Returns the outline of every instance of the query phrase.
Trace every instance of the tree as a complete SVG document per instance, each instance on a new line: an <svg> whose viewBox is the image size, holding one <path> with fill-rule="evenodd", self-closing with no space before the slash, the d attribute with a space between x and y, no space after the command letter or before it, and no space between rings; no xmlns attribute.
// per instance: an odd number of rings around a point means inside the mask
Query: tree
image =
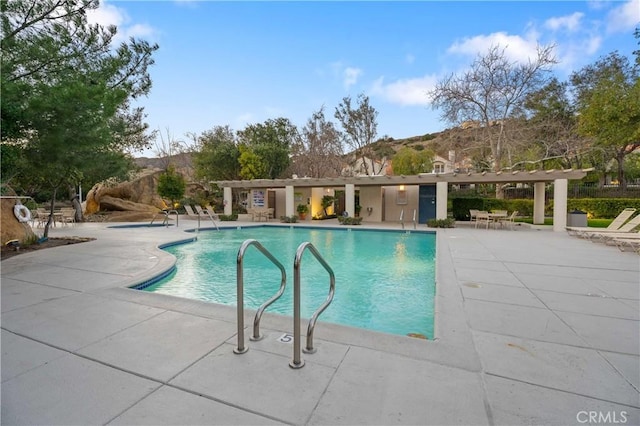
<svg viewBox="0 0 640 426"><path fill-rule="evenodd" d="M204 132L197 138L197 147L193 155L193 159L196 175L199 179L212 180L235 180L240 178L240 165L239 161L240 153L233 130L228 126L217 126L212 129Z"/></svg>
<svg viewBox="0 0 640 426"><path fill-rule="evenodd" d="M601 148L616 160L618 168L617 176L622 190L626 190L626 182L624 170L625 158L640 147L640 67L637 63L632 65L628 58L614 52L575 73L570 77L576 92L576 96L578 107L578 131L586 136L592 137L595 145Z"/></svg>
<svg viewBox="0 0 640 426"><path fill-rule="evenodd" d="M186 187L185 179L181 174L177 173L173 165L170 165L164 173L159 176L157 189L158 193L162 198L168 198L171 202L171 208L175 207L176 202L183 197Z"/></svg>
<svg viewBox="0 0 640 426"><path fill-rule="evenodd" d="M496 45L491 47L485 55L479 55L469 70L460 75L451 75L438 82L433 90L428 95L434 109L443 109L442 116L446 121L458 125L465 121L474 121L480 123L484 142L490 147L494 172L501 171L504 165L505 145L509 142L506 138L505 126L508 118L518 114L527 95L542 86L545 81L545 74L556 61L552 55L553 46L537 47L537 57L527 63L510 62L505 53L505 49ZM503 198L502 187L498 185L496 189L496 197Z"/></svg>
<svg viewBox="0 0 640 426"><path fill-rule="evenodd" d="M324 113L324 106L314 112L301 131L301 136L299 144L294 145L293 168L293 172L300 176L307 176L315 178L330 177L334 177L339 176L341 168L341 158L342 154L341 135L332 122L327 122Z"/></svg>
<svg viewBox="0 0 640 426"><path fill-rule="evenodd" d="M16 175L16 179L48 187L52 193L52 208L59 188L69 188L73 196L75 185L90 176L101 180L131 165L127 150L144 148L149 144L150 136L145 134L147 127L142 121L144 116L141 108L130 108L131 100L147 94L152 84L147 69L153 64L152 53L159 47L133 39L116 47L111 44L117 30L114 26L88 25L86 11L98 8L98 0L14 0L0 2L2 35L2 66L0 76L2 91L2 108L1 127L2 143L21 147L22 169ZM44 236L48 234L50 220L45 227ZM103 163L96 167L96 157Z"/></svg>
<svg viewBox="0 0 640 426"><path fill-rule="evenodd" d="M430 173L433 169L433 163L434 153L430 150L426 149L426 150L417 151L408 147L404 147L398 151L393 158L393 171L395 175L415 175L421 173Z"/></svg>
<svg viewBox="0 0 640 426"><path fill-rule="evenodd" d="M577 133L577 117L575 105L569 97L569 82L561 82L556 78L552 78L545 86L528 94L523 105L526 112L527 118L523 125L526 129L523 138L529 142L527 149L533 149L532 158L527 162L538 163L558 159L562 168L583 167L583 155L591 149L588 138L582 137ZM533 142L534 146L529 145Z"/></svg>
<svg viewBox="0 0 640 426"><path fill-rule="evenodd" d="M377 134L377 112L374 107L370 106L368 97L363 94L359 94L357 98L357 106L352 107L352 100L350 96L344 97L340 105L336 108L334 116L341 123L343 130L343 140L353 153L356 160L360 159L363 165L364 169L366 175L377 175L385 168L385 161L381 161L377 169L374 160L380 160L372 146Z"/></svg>
<svg viewBox="0 0 640 426"><path fill-rule="evenodd" d="M263 124L251 124L246 126L244 130L238 132L238 136L240 148L240 175L245 179L274 179L279 177L289 168L291 148L294 144L298 135L296 127L286 118L268 119Z"/></svg>

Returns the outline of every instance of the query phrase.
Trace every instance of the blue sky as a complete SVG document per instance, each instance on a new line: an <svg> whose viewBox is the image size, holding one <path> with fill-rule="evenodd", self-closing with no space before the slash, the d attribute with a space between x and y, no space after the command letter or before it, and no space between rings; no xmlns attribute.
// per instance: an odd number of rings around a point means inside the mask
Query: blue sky
<svg viewBox="0 0 640 426"><path fill-rule="evenodd" d="M555 56L559 62L554 71L562 81L572 72L615 50L630 57L638 45L632 33L640 21L640 0L622 1L483 1L341 2L337 1L299 2L128 1L110 1L102 2L100 9L90 15L90 21L117 25L122 39L132 36L159 43L154 66L150 69L153 85L150 95L139 102L145 108L149 125L167 137L186 140L188 131L198 134L217 125L229 125L236 131L251 123L259 123L271 118L285 117L301 128L312 113L324 105L326 118L335 122L334 111L344 97L365 93L378 113L378 135L402 138L441 131L452 126L440 120L440 113L430 107L426 93L447 74L463 72L478 54L484 54L491 45L502 45L513 61L525 60L535 52L536 44L555 44Z"/></svg>

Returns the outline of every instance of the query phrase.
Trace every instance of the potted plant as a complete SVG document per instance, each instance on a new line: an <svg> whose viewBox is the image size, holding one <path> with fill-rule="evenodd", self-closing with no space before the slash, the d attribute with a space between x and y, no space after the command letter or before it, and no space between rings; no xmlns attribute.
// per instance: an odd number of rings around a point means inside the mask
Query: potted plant
<svg viewBox="0 0 640 426"><path fill-rule="evenodd" d="M297 211L301 220L304 220L306 217L307 212L308 214L308 206L305 204L298 204L297 209Z"/></svg>
<svg viewBox="0 0 640 426"><path fill-rule="evenodd" d="M361 206L358 204L357 203L354 207L355 211L354 214L355 212L355 217L359 217L361 209Z"/></svg>

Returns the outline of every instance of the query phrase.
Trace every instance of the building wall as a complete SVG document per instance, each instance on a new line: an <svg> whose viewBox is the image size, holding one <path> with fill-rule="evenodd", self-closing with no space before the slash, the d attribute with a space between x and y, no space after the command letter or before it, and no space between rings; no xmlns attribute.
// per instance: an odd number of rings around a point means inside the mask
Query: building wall
<svg viewBox="0 0 640 426"><path fill-rule="evenodd" d="M286 192L285 188L277 188L273 190L276 194L275 198L276 202L275 206L272 206L275 208L274 215L275 218L279 218L286 215Z"/></svg>
<svg viewBox="0 0 640 426"><path fill-rule="evenodd" d="M400 191L400 186L384 186L385 194L384 208L385 212L384 219L385 222L399 222L401 212L404 208L404 219L405 223L411 222L413 218L413 212L418 209L419 193L419 186L415 185L405 185L406 204L402 204L402 198L397 198Z"/></svg>
<svg viewBox="0 0 640 426"><path fill-rule="evenodd" d="M365 186L360 188L359 193L361 209L360 216L363 217L363 222L382 222L382 188L375 186ZM371 207L371 211L367 209Z"/></svg>

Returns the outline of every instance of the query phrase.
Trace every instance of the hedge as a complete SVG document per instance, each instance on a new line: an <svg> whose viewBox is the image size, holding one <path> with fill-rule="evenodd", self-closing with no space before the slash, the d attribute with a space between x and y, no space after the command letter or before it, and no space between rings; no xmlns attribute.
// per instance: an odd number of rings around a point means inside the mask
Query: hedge
<svg viewBox="0 0 640 426"><path fill-rule="evenodd" d="M499 210L518 211L518 216L524 216L529 217L533 216L533 200L529 199L514 199L504 200L488 198L455 198L450 201L453 215L456 220L470 220L469 213L469 209L485 210L489 211L494 210ZM587 212L591 218L615 218L620 212L626 208L637 208L640 212L640 199L636 198L583 198L579 199L567 199L567 211L579 210ZM553 200L550 200L545 209L545 214L551 216L553 213Z"/></svg>
<svg viewBox="0 0 640 426"><path fill-rule="evenodd" d="M588 213L590 218L615 218L620 212L626 208L635 208L640 211L640 198L583 198L581 199L569 199L567 202L567 207L568 211L576 210L580 210ZM551 201L549 209L553 210L553 204Z"/></svg>

